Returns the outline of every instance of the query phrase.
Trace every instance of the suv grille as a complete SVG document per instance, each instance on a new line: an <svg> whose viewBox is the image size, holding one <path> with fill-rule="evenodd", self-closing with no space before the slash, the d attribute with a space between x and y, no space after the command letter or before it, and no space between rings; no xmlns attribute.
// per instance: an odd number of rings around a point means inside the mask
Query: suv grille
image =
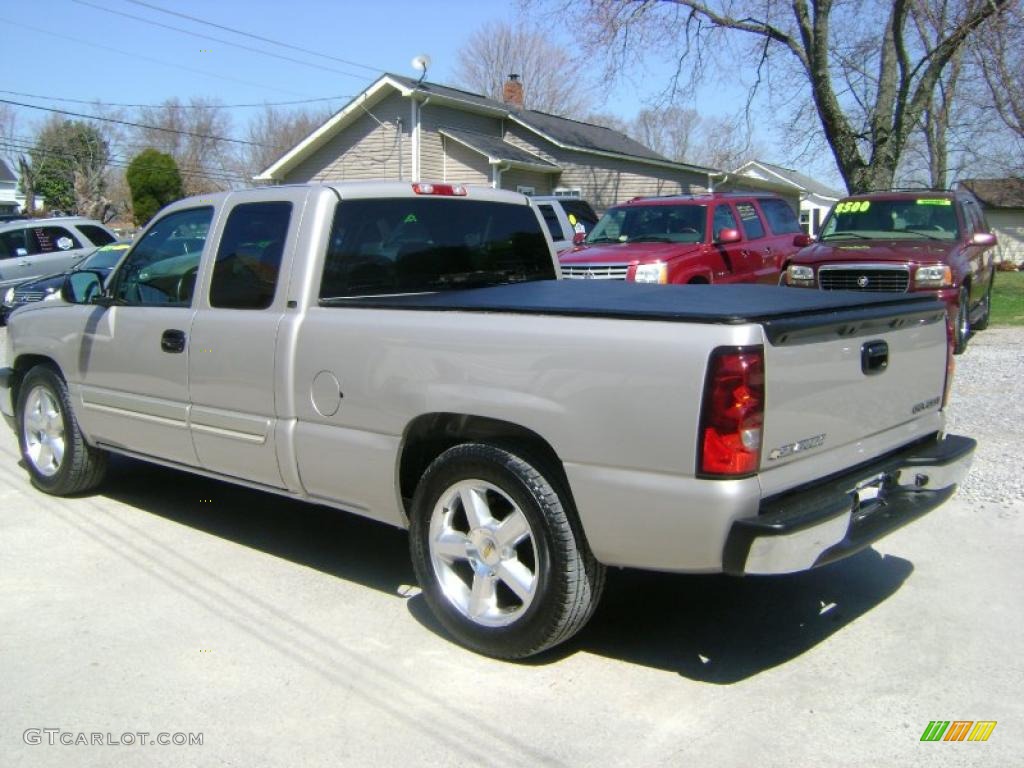
<svg viewBox="0 0 1024 768"><path fill-rule="evenodd" d="M15 301L19 303L24 303L40 301L45 298L47 294L41 291L19 291L15 290Z"/></svg>
<svg viewBox="0 0 1024 768"><path fill-rule="evenodd" d="M819 287L824 290L842 290L896 292L906 292L909 284L909 271L907 267L864 267L851 266L847 267L821 267L818 272Z"/></svg>
<svg viewBox="0 0 1024 768"><path fill-rule="evenodd" d="M563 278L570 279L591 279L614 280L625 280L629 266L625 264L617 264L595 265L576 264L572 265L562 265L561 269Z"/></svg>

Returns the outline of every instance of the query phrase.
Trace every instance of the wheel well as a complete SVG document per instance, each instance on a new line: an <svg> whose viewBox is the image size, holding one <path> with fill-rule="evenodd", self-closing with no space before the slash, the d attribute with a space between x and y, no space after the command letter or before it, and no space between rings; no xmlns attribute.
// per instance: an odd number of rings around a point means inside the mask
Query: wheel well
<svg viewBox="0 0 1024 768"><path fill-rule="evenodd" d="M53 369L57 375L63 377L59 367L54 360L48 357L40 355L25 354L18 357L13 366L13 374L11 382L11 403L12 407L17 407L20 387L22 381L27 373L35 367L39 365L44 365Z"/></svg>
<svg viewBox="0 0 1024 768"><path fill-rule="evenodd" d="M418 481L428 466L445 450L462 443L479 442L514 448L525 453L525 457L541 462L557 476L548 479L563 485L566 493L570 493L568 481L561 461L549 443L533 431L512 423L490 418L456 413L434 413L419 416L410 423L405 433L399 464L399 488L407 512Z"/></svg>
<svg viewBox="0 0 1024 768"><path fill-rule="evenodd" d="M688 281L688 284L708 284L709 282L707 278L699 275L695 276Z"/></svg>

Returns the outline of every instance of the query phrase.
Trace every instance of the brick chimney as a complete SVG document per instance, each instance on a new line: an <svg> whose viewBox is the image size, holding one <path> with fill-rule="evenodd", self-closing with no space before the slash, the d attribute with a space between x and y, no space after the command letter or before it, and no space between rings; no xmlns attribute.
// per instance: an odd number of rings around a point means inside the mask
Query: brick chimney
<svg viewBox="0 0 1024 768"><path fill-rule="evenodd" d="M523 86L519 79L520 75L512 73L508 75L508 80L504 83L502 96L504 103L514 108L523 109Z"/></svg>

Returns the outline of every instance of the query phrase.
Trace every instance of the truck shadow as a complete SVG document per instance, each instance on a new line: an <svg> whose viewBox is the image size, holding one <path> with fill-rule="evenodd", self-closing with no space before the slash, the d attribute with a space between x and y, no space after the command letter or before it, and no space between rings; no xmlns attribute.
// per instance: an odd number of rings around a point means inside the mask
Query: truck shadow
<svg viewBox="0 0 1024 768"><path fill-rule="evenodd" d="M717 684L735 683L799 657L894 594L914 569L909 561L869 549L843 561L809 572L784 576L735 578L717 575L691 576L611 569L601 605L587 627L571 642L523 663L547 666L580 651L671 672L693 680ZM407 600L408 613L429 631L445 636L420 594L406 599L404 585L415 585L406 532L358 516L120 457L115 458L102 494L143 511L289 561Z"/></svg>
<svg viewBox="0 0 1024 768"><path fill-rule="evenodd" d="M610 572L605 594L590 624L564 650L556 649L536 663L546 663L578 650L677 673L692 680L718 684L735 683L792 660L813 648L894 594L914 570L911 562L869 549L847 559L813 571L782 576L737 578L720 575L682 575L624 571Z"/></svg>
<svg viewBox="0 0 1024 768"><path fill-rule="evenodd" d="M416 584L409 556L407 535L404 531L352 514L122 457L113 457L109 475L100 491L105 496L143 511L277 557L319 570L324 573L397 596L401 586Z"/></svg>

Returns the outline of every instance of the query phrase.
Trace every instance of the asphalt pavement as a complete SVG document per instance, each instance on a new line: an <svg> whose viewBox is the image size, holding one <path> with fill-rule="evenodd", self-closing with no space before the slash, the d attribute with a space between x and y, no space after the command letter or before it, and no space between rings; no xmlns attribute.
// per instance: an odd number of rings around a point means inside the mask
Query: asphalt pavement
<svg viewBox="0 0 1024 768"><path fill-rule="evenodd" d="M1024 617L1024 499L952 501L858 555L810 573L768 578L693 577L614 571L601 607L588 627L569 644L528 663L495 662L461 649L445 638L413 584L405 533L364 519L133 461L117 461L100 492L71 499L49 498L30 487L12 432L0 428L0 766L645 766L1011 766L1024 754ZM921 742L921 735L932 721L996 721L986 742ZM972 366L970 349L959 366Z"/></svg>

